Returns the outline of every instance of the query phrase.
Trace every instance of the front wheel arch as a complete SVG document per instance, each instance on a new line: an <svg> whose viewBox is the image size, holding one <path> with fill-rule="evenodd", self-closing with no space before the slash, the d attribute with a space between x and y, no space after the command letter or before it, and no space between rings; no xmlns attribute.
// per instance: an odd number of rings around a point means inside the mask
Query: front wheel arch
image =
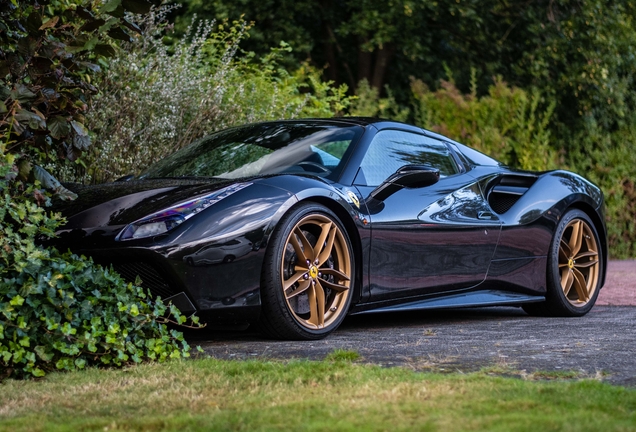
<svg viewBox="0 0 636 432"><path fill-rule="evenodd" d="M336 201L326 197L314 196L301 201L298 203L316 203L324 206L336 214L344 226L347 233L352 244L355 266L356 277L351 305L354 305L361 300L363 281L363 272L366 267L363 263L363 257L362 244L360 235L351 215L346 208Z"/></svg>

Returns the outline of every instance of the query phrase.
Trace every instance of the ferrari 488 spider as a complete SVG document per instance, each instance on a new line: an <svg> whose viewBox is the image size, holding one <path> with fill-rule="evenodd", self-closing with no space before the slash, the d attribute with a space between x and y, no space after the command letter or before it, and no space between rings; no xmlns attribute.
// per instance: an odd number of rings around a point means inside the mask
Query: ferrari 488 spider
<svg viewBox="0 0 636 432"><path fill-rule="evenodd" d="M532 315L584 316L592 307L604 282L607 251L602 192L592 182L567 171L527 172L510 169L495 160L436 133L402 123L366 118L339 118L267 122L228 129L199 140L159 162L139 176L97 186L70 186L80 197L62 208L69 222L59 233L57 245L92 257L98 262L111 265L131 282L139 275L143 286L188 314L196 312L205 320L254 323L269 337L289 339L320 339L337 328L347 314L418 309L516 304Z"/></svg>

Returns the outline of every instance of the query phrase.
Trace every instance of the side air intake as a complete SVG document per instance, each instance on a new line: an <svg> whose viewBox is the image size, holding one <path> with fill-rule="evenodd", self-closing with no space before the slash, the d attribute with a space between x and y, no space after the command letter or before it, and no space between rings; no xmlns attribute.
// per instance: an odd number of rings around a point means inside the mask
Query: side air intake
<svg viewBox="0 0 636 432"><path fill-rule="evenodd" d="M538 177L531 175L504 175L495 180L489 190L488 197L488 201L492 209L499 214L504 214L521 198L534 183Z"/></svg>

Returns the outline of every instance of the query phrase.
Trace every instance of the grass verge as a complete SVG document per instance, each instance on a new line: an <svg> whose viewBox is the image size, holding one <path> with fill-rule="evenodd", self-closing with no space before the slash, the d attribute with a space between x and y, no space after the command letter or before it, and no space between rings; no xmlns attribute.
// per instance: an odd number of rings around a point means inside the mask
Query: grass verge
<svg viewBox="0 0 636 432"><path fill-rule="evenodd" d="M352 354L339 353L324 361L294 361L286 362L199 360L146 365L123 370L88 370L79 372L51 374L41 381L6 381L0 385L0 430L20 431L109 430L335 430L510 431L565 430L588 431L623 431L636 429L636 390L611 385L591 380L546 382L492 376L488 373L450 374L419 373L400 368L383 369L379 367L351 363Z"/></svg>

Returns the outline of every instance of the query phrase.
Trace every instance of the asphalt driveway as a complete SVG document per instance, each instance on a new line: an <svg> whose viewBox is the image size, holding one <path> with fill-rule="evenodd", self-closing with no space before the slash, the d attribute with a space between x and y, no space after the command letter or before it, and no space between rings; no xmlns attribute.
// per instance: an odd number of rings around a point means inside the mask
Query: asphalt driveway
<svg viewBox="0 0 636 432"><path fill-rule="evenodd" d="M336 348L355 350L362 356L361 361L386 366L406 366L418 370L454 371L467 372L486 367L530 372L543 371L548 373L575 372L580 376L599 377L612 383L632 386L636 386L636 261L610 261L607 283L601 292L597 305L583 318L537 318L526 315L520 308L508 307L361 315L347 318L340 329L324 340L313 342L292 342L265 340L252 331L209 330L204 334L192 333L187 337L191 344L200 346L213 357L230 359L259 358L289 359L294 358L321 359Z"/></svg>

